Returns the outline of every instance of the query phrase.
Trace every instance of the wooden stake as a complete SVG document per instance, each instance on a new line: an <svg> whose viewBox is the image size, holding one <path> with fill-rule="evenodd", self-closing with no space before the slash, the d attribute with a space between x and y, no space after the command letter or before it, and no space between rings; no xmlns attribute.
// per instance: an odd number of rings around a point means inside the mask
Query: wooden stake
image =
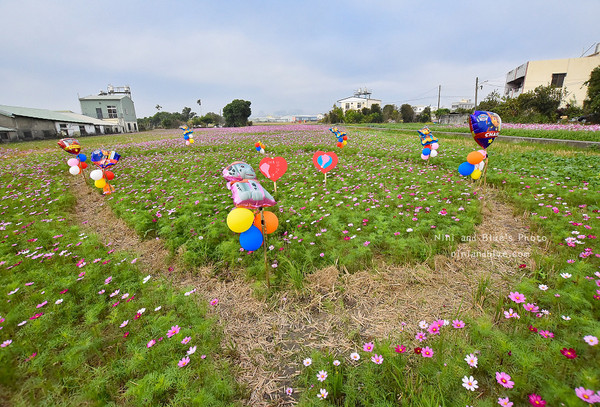
<svg viewBox="0 0 600 407"><path fill-rule="evenodd" d="M326 188L327 173L324 173L324 185Z"/></svg>
<svg viewBox="0 0 600 407"><path fill-rule="evenodd" d="M268 290L269 288L270 290L270 281L268 265L267 252L267 238L266 227L264 215L264 208L261 207L260 210L261 218L261 222L263 238L264 257L265 263L265 276Z"/></svg>
<svg viewBox="0 0 600 407"><path fill-rule="evenodd" d="M485 161L486 163L484 171L484 177L483 184L485 187L486 183L486 180L487 172L489 164L489 156L486 156L486 160Z"/></svg>
<svg viewBox="0 0 600 407"><path fill-rule="evenodd" d="M276 195L277 191L277 185L275 180L274 182L274 192Z"/></svg>

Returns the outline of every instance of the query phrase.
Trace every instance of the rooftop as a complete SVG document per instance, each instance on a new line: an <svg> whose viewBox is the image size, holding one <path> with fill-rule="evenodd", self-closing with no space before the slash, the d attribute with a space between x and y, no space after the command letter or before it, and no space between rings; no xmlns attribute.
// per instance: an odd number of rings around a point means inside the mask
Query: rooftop
<svg viewBox="0 0 600 407"><path fill-rule="evenodd" d="M0 105L0 114L11 117L17 116L28 117L52 121L90 124L111 126L115 123L104 121L91 117L79 114L69 111L54 111L50 110L12 106Z"/></svg>

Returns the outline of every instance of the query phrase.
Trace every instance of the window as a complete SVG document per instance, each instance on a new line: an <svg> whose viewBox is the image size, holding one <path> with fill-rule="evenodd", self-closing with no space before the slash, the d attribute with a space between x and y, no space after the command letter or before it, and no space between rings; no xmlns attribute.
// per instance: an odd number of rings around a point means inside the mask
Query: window
<svg viewBox="0 0 600 407"><path fill-rule="evenodd" d="M344 108L349 109L350 109L350 103L346 103L346 107Z"/></svg>
<svg viewBox="0 0 600 407"><path fill-rule="evenodd" d="M32 136L32 132L30 131L24 131L23 134L24 138L26 139L30 139L34 136Z"/></svg>
<svg viewBox="0 0 600 407"><path fill-rule="evenodd" d="M0 132L0 140L9 140L8 132Z"/></svg>
<svg viewBox="0 0 600 407"><path fill-rule="evenodd" d="M131 132L131 123L127 123L128 131Z"/></svg>
<svg viewBox="0 0 600 407"><path fill-rule="evenodd" d="M116 106L107 106L108 114L108 118L117 118L117 111Z"/></svg>
<svg viewBox="0 0 600 407"><path fill-rule="evenodd" d="M138 131L137 125L138 124L134 123L134 130L137 131Z"/></svg>
<svg viewBox="0 0 600 407"><path fill-rule="evenodd" d="M86 126L80 125L79 128L80 131L80 135L87 135L87 133L85 127Z"/></svg>
<svg viewBox="0 0 600 407"><path fill-rule="evenodd" d="M357 109L360 109L361 107L361 103L357 103Z"/></svg>
<svg viewBox="0 0 600 407"><path fill-rule="evenodd" d="M103 115L102 110L101 108L96 108L96 112L98 120L99 119L103 119Z"/></svg>
<svg viewBox="0 0 600 407"><path fill-rule="evenodd" d="M566 73L554 73L556 74L552 74L552 77L551 86L556 87L563 87L564 79L566 77Z"/></svg>

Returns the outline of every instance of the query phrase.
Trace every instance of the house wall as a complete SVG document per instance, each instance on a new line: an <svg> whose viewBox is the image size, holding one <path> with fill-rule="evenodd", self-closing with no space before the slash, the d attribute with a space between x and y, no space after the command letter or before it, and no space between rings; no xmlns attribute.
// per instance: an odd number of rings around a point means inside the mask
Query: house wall
<svg viewBox="0 0 600 407"><path fill-rule="evenodd" d="M563 103L563 105L575 98L577 106L582 106L587 93L587 88L584 84L589 78L592 70L600 65L600 54L588 57L565 59L534 61L528 62L527 71L523 87L523 92L531 91L541 85L546 86L550 84L552 79L552 74L559 73L566 73L563 86L567 91L567 95Z"/></svg>
<svg viewBox="0 0 600 407"><path fill-rule="evenodd" d="M91 117L114 123L116 127L119 126L123 129L113 132L134 132L138 131L137 126L137 118L133 101L127 96L122 98L108 99L100 99L80 100L82 114ZM108 110L108 106L116 106L117 114L117 118L109 118ZM96 108L100 108L102 112L102 117L98 117Z"/></svg>

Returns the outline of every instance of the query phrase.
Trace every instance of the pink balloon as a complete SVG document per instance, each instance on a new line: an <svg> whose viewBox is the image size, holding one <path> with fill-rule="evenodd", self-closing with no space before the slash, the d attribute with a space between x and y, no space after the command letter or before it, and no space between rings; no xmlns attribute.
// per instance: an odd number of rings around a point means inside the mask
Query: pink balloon
<svg viewBox="0 0 600 407"><path fill-rule="evenodd" d="M75 158L70 158L67 162L67 164L71 167L80 165L79 164L79 159Z"/></svg>
<svg viewBox="0 0 600 407"><path fill-rule="evenodd" d="M479 152L483 155L484 159L487 157L487 153L486 150L482 149L483 150L478 150L478 152Z"/></svg>
<svg viewBox="0 0 600 407"><path fill-rule="evenodd" d="M189 140L185 142L186 146L189 146L190 144Z"/></svg>
<svg viewBox="0 0 600 407"><path fill-rule="evenodd" d="M439 144L437 143L432 143L430 147L432 148L430 149L437 150L439 148Z"/></svg>
<svg viewBox="0 0 600 407"><path fill-rule="evenodd" d="M429 159L429 155L425 155L421 154L421 158L424 160L428 160Z"/></svg>

